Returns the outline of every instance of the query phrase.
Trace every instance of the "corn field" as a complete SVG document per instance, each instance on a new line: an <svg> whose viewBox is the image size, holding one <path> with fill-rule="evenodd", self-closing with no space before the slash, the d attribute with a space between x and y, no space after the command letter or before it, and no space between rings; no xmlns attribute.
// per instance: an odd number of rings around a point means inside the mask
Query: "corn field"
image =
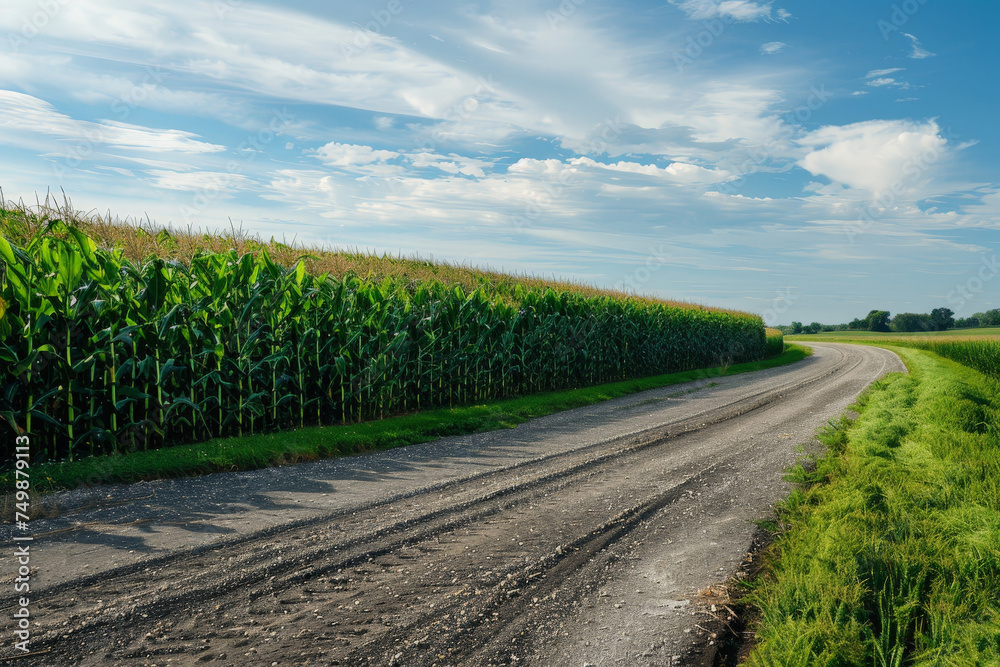
<svg viewBox="0 0 1000 667"><path fill-rule="evenodd" d="M1000 380L1000 339L953 337L916 337L912 338L891 338L891 344L927 350L972 368L995 379Z"/></svg>
<svg viewBox="0 0 1000 667"><path fill-rule="evenodd" d="M370 280L355 276L311 275L300 262L288 268L274 262L265 249L254 253L198 253L187 263L152 257L140 263L124 258L122 251L102 248L80 230L55 219L19 246L0 239L0 420L19 433L30 434L36 460L66 460L307 426L357 422L403 413L763 358L768 347L760 317L635 300L519 287L511 298L432 281ZM14 438L6 437L2 447L12 449Z"/></svg>

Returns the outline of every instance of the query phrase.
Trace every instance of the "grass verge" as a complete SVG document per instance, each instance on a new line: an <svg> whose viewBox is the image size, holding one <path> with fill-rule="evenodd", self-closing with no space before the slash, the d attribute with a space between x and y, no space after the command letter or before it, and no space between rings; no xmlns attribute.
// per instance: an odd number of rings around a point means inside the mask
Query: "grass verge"
<svg viewBox="0 0 1000 667"><path fill-rule="evenodd" d="M892 374L874 384L857 402L859 417L853 424L844 419L822 435L829 452L813 466L795 468L789 477L800 485L778 509L782 531L768 553L765 573L751 599L758 610L757 644L746 665L911 666L1000 665L1000 383L976 371L923 350L891 348L905 360L910 374Z"/></svg>
<svg viewBox="0 0 1000 667"><path fill-rule="evenodd" d="M80 486L199 475L217 471L246 470L397 447L431 440L440 437L513 427L530 419L643 391L692 381L767 369L796 362L811 354L810 349L790 344L782 354L765 360L709 369L683 372L566 391L545 393L490 403L449 409L439 409L358 424L311 428L238 438L215 439L201 443L114 456L93 457L73 462L46 463L32 466L32 489L41 492ZM0 475L0 485L13 489L13 471Z"/></svg>
<svg viewBox="0 0 1000 667"><path fill-rule="evenodd" d="M794 339L808 343L809 339L819 342L835 342L881 346L889 345L914 348L926 350L973 368L1000 381L1000 336L946 335L951 332L935 332L942 335L903 335L888 333L875 333L867 332L871 335L854 338L820 333L809 338L798 336ZM967 330L968 331L998 331L997 329Z"/></svg>

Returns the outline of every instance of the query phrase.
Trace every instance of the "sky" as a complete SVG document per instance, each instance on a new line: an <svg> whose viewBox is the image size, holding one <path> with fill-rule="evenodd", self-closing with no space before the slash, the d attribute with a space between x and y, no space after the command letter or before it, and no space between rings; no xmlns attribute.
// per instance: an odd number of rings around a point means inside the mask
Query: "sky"
<svg viewBox="0 0 1000 667"><path fill-rule="evenodd" d="M960 317L1000 306L1000 124L997 120L1000 3L981 1L665 0L661 2L581 0L278 2L233 0L4 0L0 13L0 186L6 199L31 204L49 192L68 195L77 209L145 219L179 229L242 229L280 241L424 258L561 279L761 314L769 324L847 322L874 309L915 313L948 306Z"/></svg>

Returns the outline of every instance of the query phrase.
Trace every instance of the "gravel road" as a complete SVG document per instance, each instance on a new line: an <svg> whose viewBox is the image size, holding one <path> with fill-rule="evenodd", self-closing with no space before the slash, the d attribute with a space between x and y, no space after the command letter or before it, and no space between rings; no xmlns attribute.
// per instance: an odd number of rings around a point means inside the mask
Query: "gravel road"
<svg viewBox="0 0 1000 667"><path fill-rule="evenodd" d="M31 612L33 620L32 650L45 653L16 660L19 665L570 665L711 665L714 643L709 622L714 593L741 565L753 540L755 525L788 490L781 472L812 446L816 429L840 415L862 389L885 373L906 370L896 355L878 348L816 343L814 356L791 366L660 389L542 418L509 430L456 437L385 452L274 469L72 491L51 499L51 518L33 520ZM4 557L3 586L12 591L12 559ZM12 596L5 596L4 618L13 615Z"/></svg>

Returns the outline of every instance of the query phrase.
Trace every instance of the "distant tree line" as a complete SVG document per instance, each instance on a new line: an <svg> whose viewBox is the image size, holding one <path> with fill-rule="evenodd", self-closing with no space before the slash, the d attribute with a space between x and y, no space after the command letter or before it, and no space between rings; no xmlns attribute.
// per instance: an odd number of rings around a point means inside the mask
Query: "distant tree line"
<svg viewBox="0 0 1000 667"><path fill-rule="evenodd" d="M889 311L873 310L863 319L856 318L850 323L833 325L816 322L806 325L801 322L793 322L789 325L783 325L775 327L787 334L810 334L834 331L916 332L945 331L954 328L964 329L971 328L1000 326L1000 308L977 313L967 318L956 319L952 310L948 308L935 308L929 314L900 313L892 317Z"/></svg>

